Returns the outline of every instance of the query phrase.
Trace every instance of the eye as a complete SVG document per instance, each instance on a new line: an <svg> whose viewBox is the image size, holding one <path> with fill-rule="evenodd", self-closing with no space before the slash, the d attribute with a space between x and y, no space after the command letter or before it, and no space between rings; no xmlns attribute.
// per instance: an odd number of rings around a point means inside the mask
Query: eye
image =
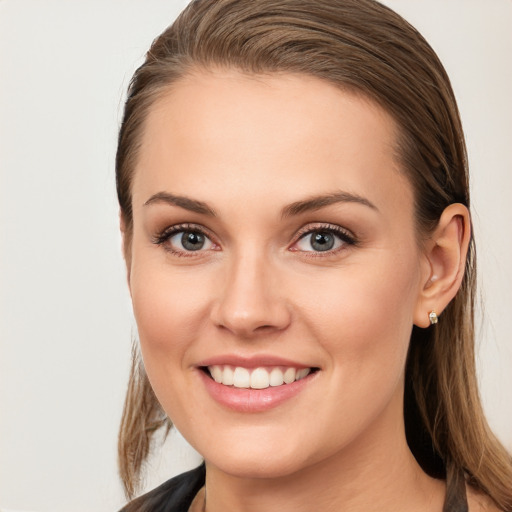
<svg viewBox="0 0 512 512"><path fill-rule="evenodd" d="M333 226L325 227L310 228L301 234L299 239L291 249L306 252L315 252L319 253L324 252L335 252L347 245L355 245L355 239L341 228Z"/></svg>
<svg viewBox="0 0 512 512"><path fill-rule="evenodd" d="M173 226L165 230L154 238L153 242L158 245L162 245L168 251L177 255L189 255L194 252L200 252L215 249L216 245L212 241L199 227L192 227L180 225L178 226Z"/></svg>
<svg viewBox="0 0 512 512"><path fill-rule="evenodd" d="M202 233L195 231L183 231L177 233L169 238L169 244L178 250L191 251L199 251L203 249L209 249L214 245L207 236Z"/></svg>

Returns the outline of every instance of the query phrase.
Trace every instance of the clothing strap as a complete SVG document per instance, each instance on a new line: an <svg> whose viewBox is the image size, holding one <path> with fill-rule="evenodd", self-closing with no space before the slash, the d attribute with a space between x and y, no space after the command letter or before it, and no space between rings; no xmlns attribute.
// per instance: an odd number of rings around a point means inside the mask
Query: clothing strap
<svg viewBox="0 0 512 512"><path fill-rule="evenodd" d="M466 484L464 472L453 464L447 464L446 485L446 493L445 502L443 508L443 512L468 512L469 510L466 491Z"/></svg>

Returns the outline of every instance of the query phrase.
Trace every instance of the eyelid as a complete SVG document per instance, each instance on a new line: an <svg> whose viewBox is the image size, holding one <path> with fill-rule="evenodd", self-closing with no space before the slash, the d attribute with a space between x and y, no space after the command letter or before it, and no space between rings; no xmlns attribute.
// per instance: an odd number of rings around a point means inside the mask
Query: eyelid
<svg viewBox="0 0 512 512"><path fill-rule="evenodd" d="M358 244L358 241L356 237L351 231L336 224L324 223L311 223L301 228L297 233L289 249L290 250L303 253L309 257L316 257L329 256L338 252L339 251L344 249L348 246L354 246ZM324 251L304 251L293 247L301 240L312 233L323 231L328 232L339 238L343 243L341 247Z"/></svg>
<svg viewBox="0 0 512 512"><path fill-rule="evenodd" d="M291 244L288 249L295 252L301 252L310 257L319 257L332 255L350 246L354 246L358 244L356 236L348 229L335 224L317 222L319 223L310 223L302 227L296 234ZM151 238L152 243L163 246L171 238L175 235L181 232L196 232L206 237L215 247L204 250L193 251L179 250L166 247L167 251L176 255L187 256L197 256L209 250L219 250L220 248L215 236L206 228L200 224L188 223L182 223L174 225L168 226L157 233ZM310 234L325 231L331 233L343 242L341 247L324 251L307 251L301 250L295 247L298 242Z"/></svg>
<svg viewBox="0 0 512 512"><path fill-rule="evenodd" d="M188 251L173 249L169 247L165 247L166 250L171 253L180 256L198 256L208 250L217 250L219 246L211 232L204 227L198 224L188 223L182 223L171 226L168 226L154 235L151 240L154 244L163 246L175 235L181 232L194 232L199 233L207 238L214 246L214 249L210 248L206 250Z"/></svg>

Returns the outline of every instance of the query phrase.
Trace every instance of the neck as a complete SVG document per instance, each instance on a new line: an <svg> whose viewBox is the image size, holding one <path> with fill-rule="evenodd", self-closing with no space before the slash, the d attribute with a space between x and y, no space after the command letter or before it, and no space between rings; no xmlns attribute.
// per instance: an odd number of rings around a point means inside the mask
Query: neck
<svg viewBox="0 0 512 512"><path fill-rule="evenodd" d="M382 432L378 427L373 429L330 457L293 473L276 478L242 478L228 474L206 462L206 512L223 512L227 510L236 510L240 512L293 512L309 512L314 509L326 512L343 510L344 512L423 511L442 510L444 495L444 483L427 476L418 465L407 445L402 420L394 425L386 425L388 434L383 442Z"/></svg>

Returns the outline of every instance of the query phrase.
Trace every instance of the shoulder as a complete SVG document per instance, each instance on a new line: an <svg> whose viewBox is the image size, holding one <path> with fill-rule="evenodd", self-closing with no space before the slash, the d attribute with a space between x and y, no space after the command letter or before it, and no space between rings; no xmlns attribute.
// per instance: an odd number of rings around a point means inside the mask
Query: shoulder
<svg viewBox="0 0 512 512"><path fill-rule="evenodd" d="M205 470L204 463L199 467L170 479L151 491L133 500L118 512L187 512L189 507L200 488L204 485L205 477Z"/></svg>
<svg viewBox="0 0 512 512"><path fill-rule="evenodd" d="M498 508L494 502L490 497L468 485L467 488L467 497L469 512L504 512Z"/></svg>

